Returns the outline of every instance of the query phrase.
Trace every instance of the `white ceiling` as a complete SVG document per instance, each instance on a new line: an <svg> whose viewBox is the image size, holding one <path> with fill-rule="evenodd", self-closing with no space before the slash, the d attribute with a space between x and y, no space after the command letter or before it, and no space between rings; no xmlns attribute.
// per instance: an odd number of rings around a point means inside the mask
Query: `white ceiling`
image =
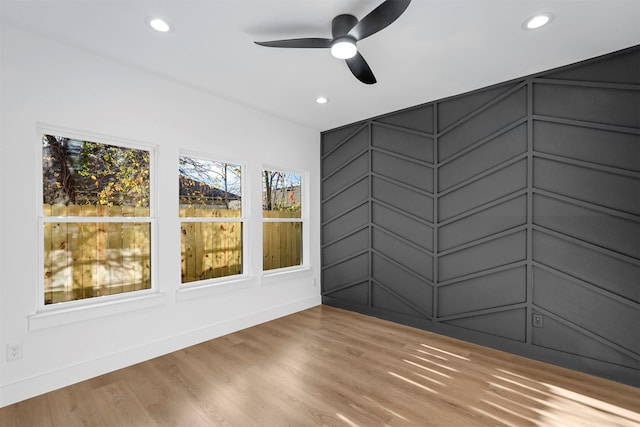
<svg viewBox="0 0 640 427"><path fill-rule="evenodd" d="M256 46L253 41L303 37L330 37L332 17L347 12L361 19L383 0L179 0L166 1L92 0L60 1L0 0L0 11L5 22L203 91L243 103L319 130L325 130L377 115L450 96L635 45L640 43L640 0L562 1L413 0L404 14L390 26L357 44L379 82L373 86L364 85L354 78L343 61L335 59L326 49L279 49ZM524 31L521 26L525 19L539 12L551 12L556 16L551 25L536 31ZM164 17L174 27L172 32L161 34L150 29L145 21L150 16ZM314 101L319 94L330 98L329 104L318 105Z"/></svg>

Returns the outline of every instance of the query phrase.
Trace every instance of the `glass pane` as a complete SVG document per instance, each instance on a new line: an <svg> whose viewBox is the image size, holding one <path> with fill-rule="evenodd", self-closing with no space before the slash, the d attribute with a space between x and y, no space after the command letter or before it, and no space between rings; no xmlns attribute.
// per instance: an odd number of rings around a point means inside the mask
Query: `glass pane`
<svg viewBox="0 0 640 427"><path fill-rule="evenodd" d="M242 170L240 165L228 163L197 159L189 157L179 156L179 191L180 217L241 217L241 200L242 196L241 179Z"/></svg>
<svg viewBox="0 0 640 427"><path fill-rule="evenodd" d="M42 141L43 191L44 216L149 216L150 174L150 151L127 148L87 141L82 141L58 136L44 135Z"/></svg>
<svg viewBox="0 0 640 427"><path fill-rule="evenodd" d="M263 225L263 270L268 270L293 266L297 266L302 264L302 223L298 222L265 222Z"/></svg>
<svg viewBox="0 0 640 427"><path fill-rule="evenodd" d="M301 189L302 179L301 175L276 171L263 170L262 183L262 196L263 218L301 218Z"/></svg>
<svg viewBox="0 0 640 427"><path fill-rule="evenodd" d="M146 222L108 223L79 223L49 222L44 224L44 304L49 304L142 290L151 288L150 223Z"/></svg>
<svg viewBox="0 0 640 427"><path fill-rule="evenodd" d="M196 281L241 274L243 270L242 261L242 222L181 222L181 268L182 284Z"/></svg>

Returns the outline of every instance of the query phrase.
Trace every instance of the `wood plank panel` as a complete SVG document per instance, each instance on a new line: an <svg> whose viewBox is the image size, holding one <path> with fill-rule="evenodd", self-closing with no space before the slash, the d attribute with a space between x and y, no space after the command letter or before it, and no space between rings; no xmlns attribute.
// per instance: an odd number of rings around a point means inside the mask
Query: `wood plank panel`
<svg viewBox="0 0 640 427"><path fill-rule="evenodd" d="M44 302L49 304L52 300L52 289L53 267L51 258L52 244L52 229L54 225L53 223L43 223L43 248L44 278L43 276L44 284ZM52 216L52 206L47 204L43 205L43 216Z"/></svg>
<svg viewBox="0 0 640 427"><path fill-rule="evenodd" d="M423 162L433 163L433 139L424 136L382 126L374 126L372 128L372 146L398 154L411 157Z"/></svg>
<svg viewBox="0 0 640 427"><path fill-rule="evenodd" d="M359 130L353 137L349 139L348 143L342 143L325 157L322 160L322 166L324 174L330 174L342 166L342 164L349 161L367 148L368 142L368 132L366 128L365 129Z"/></svg>
<svg viewBox="0 0 640 427"><path fill-rule="evenodd" d="M97 223L82 223L82 257L83 261L82 270L82 281L84 288L84 297L92 297L97 296L97 292L96 288L97 282L97 271L98 267L97 262ZM82 206L81 216L95 217L97 211L95 206L90 205Z"/></svg>
<svg viewBox="0 0 640 427"><path fill-rule="evenodd" d="M140 282L137 289L147 289L151 288L151 248L150 244L151 234L151 228L150 223L146 222L141 223L135 223L136 228L138 231L136 234L136 239L137 245L140 251L140 269L141 267ZM136 217L141 217L150 216L149 208L141 207L136 207L135 211Z"/></svg>
<svg viewBox="0 0 640 427"><path fill-rule="evenodd" d="M612 125L640 128L640 117L637 113L637 109L640 104L640 95L638 91L585 86L570 85L544 84L536 83L534 87L534 113L544 115Z"/></svg>
<svg viewBox="0 0 640 427"><path fill-rule="evenodd" d="M105 223L106 249L105 259L108 273L108 282L104 288L108 295L120 293L123 291L122 246L122 223L113 223L109 222ZM118 206L104 208L108 217L120 216L122 212L122 207Z"/></svg>
<svg viewBox="0 0 640 427"><path fill-rule="evenodd" d="M481 109L467 120L458 124L445 134L440 136L438 145L439 153L439 161L443 161L484 138L500 130L526 116L526 99L527 93L526 88L521 88L516 91L508 95L494 104L489 108Z"/></svg>
<svg viewBox="0 0 640 427"><path fill-rule="evenodd" d="M52 270L51 293L52 297L50 302L55 303L69 300L69 291L71 288L71 277L69 269L69 259L67 251L67 223L62 222L52 223L51 236L51 256ZM52 216L66 216L67 210L66 206L62 205L53 205L52 210Z"/></svg>

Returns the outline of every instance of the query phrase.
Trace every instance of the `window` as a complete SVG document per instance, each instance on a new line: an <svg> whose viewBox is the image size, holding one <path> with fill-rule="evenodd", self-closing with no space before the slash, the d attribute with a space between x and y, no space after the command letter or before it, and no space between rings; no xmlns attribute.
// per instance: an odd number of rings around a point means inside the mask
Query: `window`
<svg viewBox="0 0 640 427"><path fill-rule="evenodd" d="M242 205L242 165L186 156L179 156L179 215L181 219L181 271L182 283L186 283L243 274L243 227L244 219Z"/></svg>
<svg viewBox="0 0 640 427"><path fill-rule="evenodd" d="M44 276L42 302L46 305L151 289L151 239L152 219L150 209L150 174L151 150L125 147L49 134L42 134L43 209L41 220Z"/></svg>
<svg viewBox="0 0 640 427"><path fill-rule="evenodd" d="M263 212L263 271L302 265L303 258L302 249L303 224L302 205L302 176L297 174L271 170L263 170L262 200Z"/></svg>

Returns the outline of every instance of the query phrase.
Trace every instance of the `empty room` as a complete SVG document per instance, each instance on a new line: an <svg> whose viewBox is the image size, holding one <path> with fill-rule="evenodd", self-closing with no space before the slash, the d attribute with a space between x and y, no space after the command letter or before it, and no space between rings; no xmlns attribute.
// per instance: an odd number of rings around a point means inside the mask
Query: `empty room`
<svg viewBox="0 0 640 427"><path fill-rule="evenodd" d="M178 1L94 0L0 0L0 426L640 426L640 1L394 0L190 0Z"/></svg>

